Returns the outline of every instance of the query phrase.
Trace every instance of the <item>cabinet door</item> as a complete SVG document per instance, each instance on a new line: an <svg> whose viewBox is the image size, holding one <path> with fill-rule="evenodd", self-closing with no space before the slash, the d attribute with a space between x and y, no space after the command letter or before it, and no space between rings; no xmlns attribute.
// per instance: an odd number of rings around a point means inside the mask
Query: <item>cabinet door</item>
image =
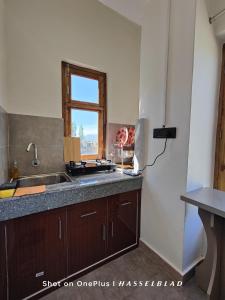
<svg viewBox="0 0 225 300"><path fill-rule="evenodd" d="M5 229L3 224L0 224L0 299L2 300L6 300L7 298L7 290L6 273L6 257L5 238Z"/></svg>
<svg viewBox="0 0 225 300"><path fill-rule="evenodd" d="M7 225L7 248L8 258L9 280L9 298L14 300L17 299L21 299L43 288L43 280L56 281L66 276L66 266L65 231L66 211L62 209L51 212L28 216L10 221Z"/></svg>
<svg viewBox="0 0 225 300"><path fill-rule="evenodd" d="M129 192L123 193L113 196L109 198L109 207L108 244L108 248L109 254L113 254L126 248L130 246L138 243L139 233L139 202L139 191L133 191Z"/></svg>
<svg viewBox="0 0 225 300"><path fill-rule="evenodd" d="M106 254L106 246L107 232L106 228L107 216L107 199L104 198L100 199L89 201L71 206L67 211L68 231L68 269L70 275L89 266L105 258Z"/></svg>

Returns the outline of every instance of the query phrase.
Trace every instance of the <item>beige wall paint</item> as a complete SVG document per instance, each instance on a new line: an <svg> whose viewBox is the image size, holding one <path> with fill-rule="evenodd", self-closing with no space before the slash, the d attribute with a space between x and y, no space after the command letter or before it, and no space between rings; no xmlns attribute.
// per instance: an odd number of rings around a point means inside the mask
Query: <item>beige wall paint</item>
<svg viewBox="0 0 225 300"><path fill-rule="evenodd" d="M2 106L5 110L6 108L6 62L5 35L5 2L4 0L0 0L0 106Z"/></svg>
<svg viewBox="0 0 225 300"><path fill-rule="evenodd" d="M7 0L7 43L8 65L8 109L10 113L56 117L61 117L61 61L65 60L94 68L107 73L108 81L108 121L118 123L134 123L138 115L139 89L139 69L141 28L95 0L16 0Z"/></svg>

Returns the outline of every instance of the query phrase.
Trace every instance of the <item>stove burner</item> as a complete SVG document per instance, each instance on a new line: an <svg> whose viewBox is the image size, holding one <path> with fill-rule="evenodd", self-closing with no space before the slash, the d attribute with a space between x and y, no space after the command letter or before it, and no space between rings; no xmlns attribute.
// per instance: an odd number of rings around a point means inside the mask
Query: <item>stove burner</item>
<svg viewBox="0 0 225 300"><path fill-rule="evenodd" d="M78 162L72 161L69 162L69 167L74 168L80 166L85 167L87 163L88 162L82 161Z"/></svg>
<svg viewBox="0 0 225 300"><path fill-rule="evenodd" d="M111 162L111 160L103 160L97 159L94 161L87 161L89 162L83 161L77 162L71 161L67 164L66 165L66 169L69 174L73 176L79 175L83 175L97 172L104 171L115 171L116 169L116 165Z"/></svg>

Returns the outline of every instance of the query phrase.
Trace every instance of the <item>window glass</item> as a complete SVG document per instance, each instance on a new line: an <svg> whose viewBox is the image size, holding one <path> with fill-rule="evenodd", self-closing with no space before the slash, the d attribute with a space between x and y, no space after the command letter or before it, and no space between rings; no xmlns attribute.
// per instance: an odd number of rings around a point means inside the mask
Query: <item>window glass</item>
<svg viewBox="0 0 225 300"><path fill-rule="evenodd" d="M74 100L86 102L95 103L99 103L99 91L98 80L93 79L80 76L76 75L71 75L71 99Z"/></svg>
<svg viewBox="0 0 225 300"><path fill-rule="evenodd" d="M98 154L98 112L76 109L72 109L71 114L72 123L71 126L71 135L74 137L80 137L81 145L81 155L93 155Z"/></svg>

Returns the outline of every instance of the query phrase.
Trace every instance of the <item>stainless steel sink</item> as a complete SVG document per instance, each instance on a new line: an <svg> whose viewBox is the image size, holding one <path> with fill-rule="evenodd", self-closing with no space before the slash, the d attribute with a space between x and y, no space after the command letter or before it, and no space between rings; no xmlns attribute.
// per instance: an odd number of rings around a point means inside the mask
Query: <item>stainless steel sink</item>
<svg viewBox="0 0 225 300"><path fill-rule="evenodd" d="M26 177L19 178L17 181L17 187L26 187L44 185L50 185L62 183L66 182L70 182L72 181L69 176L65 173L61 172L63 173L44 174L42 175L37 175Z"/></svg>

